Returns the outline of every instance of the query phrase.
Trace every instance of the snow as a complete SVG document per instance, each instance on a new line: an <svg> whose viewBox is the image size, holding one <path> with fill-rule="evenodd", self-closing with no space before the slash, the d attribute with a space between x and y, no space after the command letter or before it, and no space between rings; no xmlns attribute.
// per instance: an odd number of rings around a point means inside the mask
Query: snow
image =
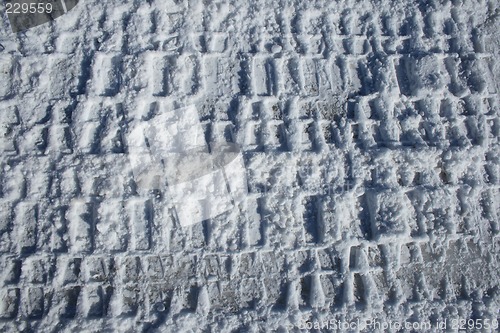
<svg viewBox="0 0 500 333"><path fill-rule="evenodd" d="M64 0L68 12L51 22L17 33L1 7L0 44L0 332L57 331L296 332L327 323L322 331L335 331L333 324L361 321L432 323L434 332L447 331L436 326L474 319L469 331L480 331L476 320L496 324L499 307L500 126L499 103L500 10L494 0L462 1L315 1L286 0L231 1L173 0L126 1ZM368 327L340 331L411 331Z"/></svg>

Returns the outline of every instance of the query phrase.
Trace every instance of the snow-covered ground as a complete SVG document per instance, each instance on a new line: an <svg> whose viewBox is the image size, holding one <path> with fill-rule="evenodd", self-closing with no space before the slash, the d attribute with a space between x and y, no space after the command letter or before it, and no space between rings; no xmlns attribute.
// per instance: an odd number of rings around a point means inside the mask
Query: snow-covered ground
<svg viewBox="0 0 500 333"><path fill-rule="evenodd" d="M19 33L13 33L2 4L0 34L0 332L262 332L333 331L340 323L346 332L411 332L397 324L434 325L413 331L453 331L465 321L466 332L497 331L499 315L500 144L500 9L497 1L283 0L214 1L206 0L80 0L76 7L54 21ZM136 144L132 130L144 122L157 126L166 112L195 107L207 144L233 143L240 147L248 193L223 214L201 222L182 223L166 184L144 189L131 165L131 147ZM357 320L379 324L357 327Z"/></svg>

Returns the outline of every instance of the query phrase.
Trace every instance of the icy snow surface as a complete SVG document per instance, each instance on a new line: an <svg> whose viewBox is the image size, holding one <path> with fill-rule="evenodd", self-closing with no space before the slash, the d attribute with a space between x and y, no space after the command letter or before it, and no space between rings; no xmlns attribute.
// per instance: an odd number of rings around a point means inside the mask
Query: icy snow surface
<svg viewBox="0 0 500 333"><path fill-rule="evenodd" d="M296 332L307 323L367 321L424 323L463 320L495 321L499 316L500 113L500 10L497 0L431 1L205 0L81 0L73 10L51 22L20 33L12 33L2 1L0 35L0 332ZM207 143L235 143L240 146L248 188L247 197L225 213L199 223L181 225L165 183L150 191L140 186L131 167L129 149L135 143L131 131L138 122L156 122L166 111L195 106ZM344 331L392 331L372 327ZM315 332L335 331L331 326ZM475 325L466 331L481 331Z"/></svg>

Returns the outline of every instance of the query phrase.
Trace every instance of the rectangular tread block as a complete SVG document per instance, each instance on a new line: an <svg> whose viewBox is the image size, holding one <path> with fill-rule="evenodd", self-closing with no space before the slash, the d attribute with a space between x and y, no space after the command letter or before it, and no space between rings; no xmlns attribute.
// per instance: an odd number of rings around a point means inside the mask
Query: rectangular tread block
<svg viewBox="0 0 500 333"><path fill-rule="evenodd" d="M18 259L9 258L3 263L2 264L2 275L3 281L1 281L5 284L15 284L19 282L22 270L22 261Z"/></svg>
<svg viewBox="0 0 500 333"><path fill-rule="evenodd" d="M113 287L109 286L96 285L92 284L85 287L84 286L82 306L84 313L87 317L94 317L96 318L105 316L108 312L109 308L109 302L113 291Z"/></svg>
<svg viewBox="0 0 500 333"><path fill-rule="evenodd" d="M0 292L0 319L12 319L17 316L20 299L20 288L13 288L11 289L2 289Z"/></svg>
<svg viewBox="0 0 500 333"><path fill-rule="evenodd" d="M82 259L80 258L59 258L57 265L59 271L57 275L58 275L63 285L75 283L79 281L81 271L81 267Z"/></svg>
<svg viewBox="0 0 500 333"><path fill-rule="evenodd" d="M151 246L151 236L152 238L151 230L153 214L153 208L152 203L148 200L132 200L127 203L127 214L129 219L131 234L131 247L135 250L148 250Z"/></svg>
<svg viewBox="0 0 500 333"><path fill-rule="evenodd" d="M78 301L80 294L81 290L81 286L76 286L72 287L69 287L63 290L63 299L62 301L63 305L63 309L61 315L66 318L73 318L76 316L77 312Z"/></svg>
<svg viewBox="0 0 500 333"><path fill-rule="evenodd" d="M281 67L280 73L282 73L282 79L281 79L283 91L286 91L298 95L300 91L302 83L300 64L300 60L296 58L291 58L280 62Z"/></svg>
<svg viewBox="0 0 500 333"><path fill-rule="evenodd" d="M165 265L165 261L162 257L154 255L150 256L148 256L145 260L146 264L146 268L145 269L146 275L151 281L156 282L162 280L164 277L164 266L166 270L168 265Z"/></svg>
<svg viewBox="0 0 500 333"><path fill-rule="evenodd" d="M325 248L327 249L318 249L316 256L317 263L322 270L327 272L334 271L338 271L341 267L341 261L339 253L333 249Z"/></svg>
<svg viewBox="0 0 500 333"><path fill-rule="evenodd" d="M342 280L334 275L330 274L325 274L320 276L320 281L323 293L325 298L330 302L332 306L341 307L343 303L343 289Z"/></svg>
<svg viewBox="0 0 500 333"><path fill-rule="evenodd" d="M98 282L102 283L107 282L114 277L115 269L114 257L100 256L88 256L84 262L84 265L86 269L86 280L89 282Z"/></svg>
<svg viewBox="0 0 500 333"><path fill-rule="evenodd" d="M100 143L99 133L101 124L98 122L89 122L81 125L79 138L77 146L83 153L87 153L91 154L96 153L99 147Z"/></svg>
<svg viewBox="0 0 500 333"><path fill-rule="evenodd" d="M152 91L153 96L164 97L173 93L178 84L175 80L175 76L178 58L174 55L167 55L167 56L156 54L149 54L147 60L149 67L150 88Z"/></svg>
<svg viewBox="0 0 500 333"><path fill-rule="evenodd" d="M8 201L0 201L0 234L4 232L7 232L10 227L11 227L12 219L12 203Z"/></svg>
<svg viewBox="0 0 500 333"><path fill-rule="evenodd" d="M222 61L217 57L210 56L202 58L203 64L203 70L204 88L207 93L213 94L217 94L220 87L219 77L222 71Z"/></svg>
<svg viewBox="0 0 500 333"><path fill-rule="evenodd" d="M202 58L204 78L204 91L211 96L229 96L235 91L239 90L237 77L238 73L237 69L238 65L234 60L228 57L222 57L211 55L207 55Z"/></svg>
<svg viewBox="0 0 500 333"><path fill-rule="evenodd" d="M2 55L0 58L0 82L3 82L0 86L0 100L6 99L8 97L12 94L12 82L13 84L12 76L14 68L14 61L11 56Z"/></svg>
<svg viewBox="0 0 500 333"><path fill-rule="evenodd" d="M114 96L119 92L121 84L122 62L121 56L117 55L98 53L95 58L93 66L92 89L94 94L100 96Z"/></svg>
<svg viewBox="0 0 500 333"><path fill-rule="evenodd" d="M76 91L78 84L78 72L80 67L73 57L68 57L65 53L60 55L51 55L48 61L48 69L45 73L44 78L50 85L50 93L53 98L63 98Z"/></svg>
<svg viewBox="0 0 500 333"><path fill-rule="evenodd" d="M192 54L185 54L187 55L180 56L178 60L179 66L179 77L186 78L179 82L180 94L195 95L200 89L200 60L196 55Z"/></svg>
<svg viewBox="0 0 500 333"><path fill-rule="evenodd" d="M151 312L155 311L162 312L170 310L170 306L172 302L173 293L167 284L163 283L154 283L147 285L145 292L147 297L147 304L149 304L149 308Z"/></svg>
<svg viewBox="0 0 500 333"><path fill-rule="evenodd" d="M307 243L322 243L325 237L324 229L324 224L320 213L319 212L319 206L321 203L321 199L317 196L304 197L302 202L304 207L303 208L303 219L304 223L305 239Z"/></svg>
<svg viewBox="0 0 500 333"><path fill-rule="evenodd" d="M253 61L253 75L254 79L253 86L253 92L258 95L265 96L276 95L277 91L277 74L275 66L274 59L270 58L256 57Z"/></svg>
<svg viewBox="0 0 500 333"><path fill-rule="evenodd" d="M204 274L208 279L212 278L217 279L227 279L228 275L227 268L229 260L229 257L225 256L207 255L201 261L201 269L204 273Z"/></svg>
<svg viewBox="0 0 500 333"><path fill-rule="evenodd" d="M120 281L125 284L134 283L138 281L142 275L142 269L140 257L130 256L121 257L116 259L122 259L117 262L117 266L119 270Z"/></svg>
<svg viewBox="0 0 500 333"><path fill-rule="evenodd" d="M240 289L240 293L239 298L241 303L239 304L241 308L255 309L258 303L262 299L263 289L262 283L260 284L258 279L250 278L243 278L241 284L246 287Z"/></svg>
<svg viewBox="0 0 500 333"><path fill-rule="evenodd" d="M138 310L140 301L140 292L139 286L129 285L121 288L118 294L120 299L119 303L119 307L118 314L125 316L132 316L136 314Z"/></svg>
<svg viewBox="0 0 500 333"><path fill-rule="evenodd" d="M303 94L306 96L317 96L319 93L319 85L318 78L317 74L318 70L316 62L316 59L312 58L303 58L301 64L303 76Z"/></svg>
<svg viewBox="0 0 500 333"><path fill-rule="evenodd" d="M74 200L70 205L69 209L66 215L66 219L70 222L68 227L70 234L70 252L89 252L93 251L94 247L95 223L95 215L93 203L89 203L82 200Z"/></svg>
<svg viewBox="0 0 500 333"><path fill-rule="evenodd" d="M103 249L113 251L124 251L127 247L127 229L123 201L119 200L107 200L107 201L100 203L98 210L98 217L96 225L96 245L99 249Z"/></svg>
<svg viewBox="0 0 500 333"><path fill-rule="evenodd" d="M371 231L374 238L379 239L389 238L396 236L410 236L409 219L415 218L408 214L412 211L412 206L409 200L404 193L397 192L392 190L386 190L386 191L374 193L370 191L367 195L367 202L369 209L370 215Z"/></svg>
<svg viewBox="0 0 500 333"><path fill-rule="evenodd" d="M275 280L271 277L264 277L264 285L266 298L265 298L268 304L272 305L272 309L276 311L283 311L286 307L287 299L286 301L287 293L287 285L285 281L279 280Z"/></svg>
<svg viewBox="0 0 500 333"><path fill-rule="evenodd" d="M21 303L24 316L25 315L31 319L39 319L43 317L44 313L44 308L45 304L44 297L44 292L43 288L39 287L31 287L23 290Z"/></svg>
<svg viewBox="0 0 500 333"><path fill-rule="evenodd" d="M29 202L21 202L16 206L15 211L15 220L14 224L16 230L18 251L21 253L28 253L33 252L36 248L37 237L38 227L37 223L38 217L38 208L37 204Z"/></svg>
<svg viewBox="0 0 500 333"><path fill-rule="evenodd" d="M72 136L70 127L65 125L55 125L50 127L49 134L49 147L50 151L56 152L60 152L64 154L70 154L72 151Z"/></svg>
<svg viewBox="0 0 500 333"><path fill-rule="evenodd" d="M18 128L20 124L20 119L18 107L16 105L12 105L7 101L4 103L6 104L0 103L0 109L3 111L0 114L0 124L3 124L0 128L0 150L1 154L8 153L12 154L16 152L16 148L14 143L17 133L16 128Z"/></svg>
<svg viewBox="0 0 500 333"><path fill-rule="evenodd" d="M213 53L224 53L227 49L229 41L229 38L227 33L219 32L214 32L207 39L206 43L207 51Z"/></svg>
<svg viewBox="0 0 500 333"><path fill-rule="evenodd" d="M50 259L42 257L29 257L24 260L22 268L23 280L27 281L34 284L42 284L47 283L49 277L49 272L51 269L51 264Z"/></svg>
<svg viewBox="0 0 500 333"><path fill-rule="evenodd" d="M333 210L334 205L330 199L326 198L322 198L318 205L318 218L321 220L323 233L323 238L324 242L336 241L341 239L341 223L336 218L334 208ZM327 190L329 194L332 190L329 185Z"/></svg>
<svg viewBox="0 0 500 333"><path fill-rule="evenodd" d="M263 222L259 213L258 205L256 200L250 200L245 202L247 215L247 225L246 229L247 233L247 242L249 246L259 246L264 245L265 241L264 234L265 230L265 226Z"/></svg>

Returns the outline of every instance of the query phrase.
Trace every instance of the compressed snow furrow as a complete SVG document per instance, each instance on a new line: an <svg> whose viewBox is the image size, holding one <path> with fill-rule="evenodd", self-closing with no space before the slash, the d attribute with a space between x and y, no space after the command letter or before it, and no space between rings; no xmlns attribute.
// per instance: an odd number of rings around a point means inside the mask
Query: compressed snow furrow
<svg viewBox="0 0 500 333"><path fill-rule="evenodd" d="M376 317L383 320L433 320L481 314L483 319L497 317L499 183L498 142L498 87L493 54L481 26L488 12L486 3L460 6L452 2L429 5L398 2L310 4L298 1L282 6L269 0L254 4L192 1L148 1L144 3L82 1L75 9L51 24L17 37L0 37L5 52L0 50L0 135L0 328L7 331L38 329L84 330L146 331L196 328L217 331L295 331L298 320L316 318L349 320ZM128 164L131 125L185 104L196 104L207 139L218 142L235 142L242 146L248 178L248 200L230 212L187 228L181 228L164 188L152 193L137 191Z"/></svg>

